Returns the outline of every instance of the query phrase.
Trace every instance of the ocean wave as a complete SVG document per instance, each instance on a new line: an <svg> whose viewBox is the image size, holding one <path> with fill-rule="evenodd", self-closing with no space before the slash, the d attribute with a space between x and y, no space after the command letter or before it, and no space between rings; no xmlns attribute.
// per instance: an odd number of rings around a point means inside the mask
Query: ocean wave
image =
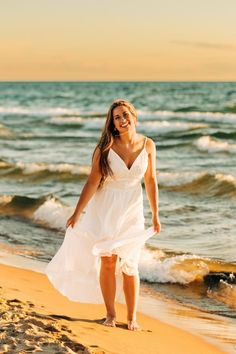
<svg viewBox="0 0 236 354"><path fill-rule="evenodd" d="M79 110L60 107L45 108L29 107L22 106L8 107L1 106L0 109L0 115L4 115L8 114L15 115L23 115L44 116L49 116L68 115L75 115L80 114Z"/></svg>
<svg viewBox="0 0 236 354"><path fill-rule="evenodd" d="M191 182L196 179L200 176L202 176L202 173L185 171L187 172L159 172L157 177L158 179L158 184L162 187L173 187L178 186Z"/></svg>
<svg viewBox="0 0 236 354"><path fill-rule="evenodd" d="M173 191L204 195L207 196L215 196L219 197L223 196L228 197L236 197L236 177L232 175L228 174L216 173L207 173L209 172L195 173L187 172L185 173L162 173L158 175L158 179L160 187L168 189Z"/></svg>
<svg viewBox="0 0 236 354"><path fill-rule="evenodd" d="M159 134L164 134L174 132L183 132L207 128L209 125L201 123L181 122L174 122L163 120L165 121L149 120L139 120L138 123L138 127L140 130L144 130L148 132L151 131L151 132L155 131ZM105 122L105 118L93 117L95 118L73 117L65 117L54 117L50 119L50 124L54 124L62 127L66 126L72 128L75 126L82 126L86 129L92 130L93 129L100 129L104 126Z"/></svg>
<svg viewBox="0 0 236 354"><path fill-rule="evenodd" d="M0 137L8 137L12 135L12 133L10 129L6 127L2 124L0 124Z"/></svg>
<svg viewBox="0 0 236 354"><path fill-rule="evenodd" d="M220 302L222 302L226 304L230 307L234 309L236 309L236 285L230 284L223 280L220 280L219 285L217 288L207 290L207 296L216 300Z"/></svg>
<svg viewBox="0 0 236 354"><path fill-rule="evenodd" d="M0 214L7 216L18 216L23 217L32 221L35 223L45 227L50 228L61 230L65 230L66 221L73 212L72 207L62 204L60 200L53 196L52 195L35 198L28 197L16 195L2 195L0 198Z"/></svg>
<svg viewBox="0 0 236 354"><path fill-rule="evenodd" d="M50 119L50 123L57 125L69 125L74 124L81 125L81 123L84 123L86 119L79 116L71 116L67 117L61 116L57 116L59 117L54 117Z"/></svg>
<svg viewBox="0 0 236 354"><path fill-rule="evenodd" d="M12 106L14 107L4 106L0 106L0 115L9 115L40 116L46 116L58 118L67 119L79 117L87 118L102 118L106 117L106 112L97 111L89 110L83 110L75 108L68 108L57 106L59 107L50 107L44 108L40 107Z"/></svg>
<svg viewBox="0 0 236 354"><path fill-rule="evenodd" d="M11 163L4 159L0 159L0 176L10 178L8 177L15 178L28 179L32 178L35 180L43 178L48 179L53 177L57 177L64 181L74 179L84 179L90 174L91 167L87 165L65 164L52 164L42 163L38 162L26 163L20 161L16 163ZM158 175L158 179L160 186L165 187L172 187L181 185L192 181L202 176L202 174L189 172L173 173L163 172Z"/></svg>
<svg viewBox="0 0 236 354"><path fill-rule="evenodd" d="M164 172L158 173L157 177L160 188L166 189L178 192L182 192L196 194L202 194L210 196L221 196L236 197L236 177L230 174L201 172L194 172L188 171L186 172ZM88 176L91 170L91 166L86 165L68 164L27 163L18 162L14 164L1 159L0 162L0 176L3 178L21 179L26 181L31 180L35 181L50 180L50 179L63 181L63 182L75 180L85 180Z"/></svg>
<svg viewBox="0 0 236 354"><path fill-rule="evenodd" d="M213 122L220 123L224 122L225 123L232 123L234 124L236 120L236 115L235 113L213 112L203 112L199 111L185 112L180 112L163 110L153 111L138 110L138 114L141 118L146 119L151 119L156 120L154 119L166 120L166 118L178 118L195 121L202 121L210 123Z"/></svg>
<svg viewBox="0 0 236 354"><path fill-rule="evenodd" d="M139 266L140 266L140 273L141 279L150 283L172 283L187 284L194 281L199 280L203 280L204 275L208 274L209 270L207 263L204 262L204 260L197 256L193 255L178 255L167 258L162 259L158 259L156 253L148 250L149 249L143 249L141 254Z"/></svg>
<svg viewBox="0 0 236 354"><path fill-rule="evenodd" d="M105 119L100 117L92 117L94 118L89 117L85 118L86 117L75 116L71 116L67 117L63 116L58 116L60 117L55 117L51 118L50 123L50 124L54 124L59 126L64 127L64 126L73 128L75 126L83 126L87 129L100 129L104 126L105 122Z"/></svg>
<svg viewBox="0 0 236 354"><path fill-rule="evenodd" d="M28 218L32 218L33 214L33 213L40 205L44 203L47 198L46 197L34 198L16 195L1 195L0 198L0 213L4 215L9 215L20 216Z"/></svg>
<svg viewBox="0 0 236 354"><path fill-rule="evenodd" d="M57 173L69 173L73 175L79 175L83 174L88 175L89 173L90 168L87 166L81 166L73 164L56 164L36 163L28 163L16 162L16 167L21 169L22 170L24 174L32 174L44 171L48 172Z"/></svg>
<svg viewBox="0 0 236 354"><path fill-rule="evenodd" d="M138 123L140 127L145 129L146 130L156 131L160 134L164 134L166 133L184 131L195 130L205 128L207 128L207 124L199 124L184 122L172 122L164 120L165 121L142 121Z"/></svg>
<svg viewBox="0 0 236 354"><path fill-rule="evenodd" d="M72 213L73 212L73 208L68 206L62 205L60 201L55 199L56 198L49 198L51 199L47 200L36 210L35 211L33 215L33 220L51 228L62 230L65 230L66 221Z"/></svg>
<svg viewBox="0 0 236 354"><path fill-rule="evenodd" d="M200 124L185 122L174 122L166 121L146 120L138 121L138 126L141 128L151 129L153 132L153 129L157 130L162 133L174 131L182 131L198 129L205 128L209 126L206 124ZM105 123L105 117L94 117L68 116L57 116L59 117L54 117L50 119L50 123L61 126L69 126L73 127L75 125L83 125L87 128L101 128Z"/></svg>
<svg viewBox="0 0 236 354"><path fill-rule="evenodd" d="M74 179L84 179L89 175L91 167L90 166L73 164L50 164L37 162L28 163L18 162L14 164L0 159L0 175L4 177L19 178L33 178L34 180L41 179L45 179L55 177L60 179L64 181Z"/></svg>
<svg viewBox="0 0 236 354"><path fill-rule="evenodd" d="M236 153L236 144L231 144L225 141L221 141L211 138L213 137L207 136L201 136L195 143L195 144L199 150L210 152L208 153L223 152Z"/></svg>
<svg viewBox="0 0 236 354"><path fill-rule="evenodd" d="M57 107L53 107L43 108L37 107L15 106L11 107L7 106L0 106L0 115L4 115L8 114L15 115L22 115L29 116L27 115L38 116L48 116L57 118L54 123L57 124L56 120L65 119L64 123L68 124L70 118L74 118L78 117L87 118L100 118L104 120L106 116L107 112L106 110L102 111L89 111L73 108ZM178 110L174 111L164 110L158 110L154 111L148 110L137 110L139 121L152 120L165 120L168 118L178 118L182 119L191 120L194 122L198 121L203 122L235 123L236 117L236 112L221 112L189 111L189 109Z"/></svg>
<svg viewBox="0 0 236 354"><path fill-rule="evenodd" d="M231 273L236 273L236 264L224 262L223 261L206 258L192 254L177 254L173 252L169 253L162 250L152 248L150 249L148 245L142 249L139 263L141 279L149 283L169 283L188 284L195 281L198 281L205 284L205 277L211 274L218 274Z"/></svg>

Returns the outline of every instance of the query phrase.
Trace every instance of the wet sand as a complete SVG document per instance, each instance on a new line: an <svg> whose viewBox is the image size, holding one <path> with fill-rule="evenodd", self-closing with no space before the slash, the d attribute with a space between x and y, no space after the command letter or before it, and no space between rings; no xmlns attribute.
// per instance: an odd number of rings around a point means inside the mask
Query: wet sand
<svg viewBox="0 0 236 354"><path fill-rule="evenodd" d="M34 352L53 353L114 353L118 354L147 353L151 354L186 353L197 354L202 351L204 354L223 353L223 351L199 337L180 329L138 312L138 321L143 330L136 332L126 330L126 310L124 305L117 304L118 323L116 328L109 328L103 325L104 305L91 305L72 302L57 292L52 286L45 275L33 271L0 264L1 279L0 284L1 301L0 338L0 353L30 353Z"/></svg>

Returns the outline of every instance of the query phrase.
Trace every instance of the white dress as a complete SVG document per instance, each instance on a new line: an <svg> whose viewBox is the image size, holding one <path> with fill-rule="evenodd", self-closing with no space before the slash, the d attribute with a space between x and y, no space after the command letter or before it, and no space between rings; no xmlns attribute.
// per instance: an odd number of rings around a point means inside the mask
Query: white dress
<svg viewBox="0 0 236 354"><path fill-rule="evenodd" d="M148 165L148 155L146 149L146 137L144 146L129 169L123 160L113 149L109 149L108 160L114 175L106 179L102 189L97 190L88 203L78 222L72 227L68 226L62 245L46 267L46 274L56 289L73 301L88 303L104 303L100 287L99 279L101 256L110 256L117 253L116 275L117 283L116 300L123 299L122 290L122 272L131 275L138 275L138 263L141 249L147 239L156 233L152 226L146 229L144 223L142 186L141 182Z"/></svg>

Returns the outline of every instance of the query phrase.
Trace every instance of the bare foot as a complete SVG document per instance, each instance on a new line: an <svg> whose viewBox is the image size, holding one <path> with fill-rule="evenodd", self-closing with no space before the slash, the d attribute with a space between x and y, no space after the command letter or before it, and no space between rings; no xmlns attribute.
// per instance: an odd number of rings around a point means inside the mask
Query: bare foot
<svg viewBox="0 0 236 354"><path fill-rule="evenodd" d="M116 327L116 319L113 317L107 317L105 321L104 320L103 325L109 326L112 327Z"/></svg>
<svg viewBox="0 0 236 354"><path fill-rule="evenodd" d="M137 320L128 320L127 326L128 328L128 330L137 331L141 330L141 328L136 321Z"/></svg>

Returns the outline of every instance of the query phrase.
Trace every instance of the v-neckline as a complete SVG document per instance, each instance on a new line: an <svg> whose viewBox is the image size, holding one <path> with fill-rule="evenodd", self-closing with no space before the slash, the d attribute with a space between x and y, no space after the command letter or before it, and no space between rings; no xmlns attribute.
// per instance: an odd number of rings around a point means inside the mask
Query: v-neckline
<svg viewBox="0 0 236 354"><path fill-rule="evenodd" d="M116 151L111 148L109 149L112 150L114 152L123 163L128 171L130 171L137 160L138 158L144 150L146 145L146 139L145 137L144 145L140 152L139 153L136 157L132 164L131 165L129 169L125 162Z"/></svg>

